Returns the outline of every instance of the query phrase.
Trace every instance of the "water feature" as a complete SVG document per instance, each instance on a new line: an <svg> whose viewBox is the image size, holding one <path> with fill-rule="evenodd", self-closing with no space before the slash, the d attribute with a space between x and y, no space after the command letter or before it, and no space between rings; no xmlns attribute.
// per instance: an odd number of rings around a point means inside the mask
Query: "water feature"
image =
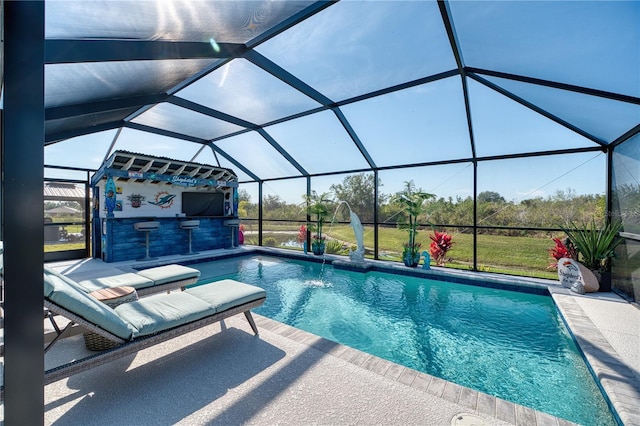
<svg viewBox="0 0 640 426"><path fill-rule="evenodd" d="M342 204L346 205L349 210L350 221L350 225L353 229L356 241L356 250L349 249L349 258L351 262L358 263L365 263L364 257L365 251L363 240L364 228L360 221L358 216L354 213L347 201L340 201L335 211L331 224L333 224L338 211Z"/></svg>

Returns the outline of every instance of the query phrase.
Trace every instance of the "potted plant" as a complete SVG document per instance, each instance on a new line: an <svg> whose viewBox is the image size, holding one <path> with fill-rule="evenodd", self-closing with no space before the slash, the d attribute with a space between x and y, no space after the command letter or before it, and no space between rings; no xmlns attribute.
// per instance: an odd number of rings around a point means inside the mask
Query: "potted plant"
<svg viewBox="0 0 640 426"><path fill-rule="evenodd" d="M331 201L328 193L317 194L316 191L312 191L310 195L304 195L306 214L314 221L308 225L309 231L313 232L311 245L312 251L315 255L320 255L324 254L325 246L325 238L322 233L324 224L329 213L328 205Z"/></svg>
<svg viewBox="0 0 640 426"><path fill-rule="evenodd" d="M418 218L424 211L428 200L435 197L435 195L424 192L419 188L417 190L413 181L404 182L405 186L403 190L394 194L391 201L400 205L405 215L405 221L400 223L399 227L408 231L409 236L408 242L403 245L403 249L402 258L405 265L411 267L416 267L419 262L421 254L420 249L421 245L416 239L418 228Z"/></svg>
<svg viewBox="0 0 640 426"><path fill-rule="evenodd" d="M615 249L623 240L617 236L623 225L620 221L607 222L604 227L599 228L593 219L588 223L583 223L578 226L574 223L570 221L569 226L562 228L572 245L574 246L578 256L577 260L594 273L598 279L600 286L600 291L611 291L611 278L610 274L611 266L611 261L615 256Z"/></svg>

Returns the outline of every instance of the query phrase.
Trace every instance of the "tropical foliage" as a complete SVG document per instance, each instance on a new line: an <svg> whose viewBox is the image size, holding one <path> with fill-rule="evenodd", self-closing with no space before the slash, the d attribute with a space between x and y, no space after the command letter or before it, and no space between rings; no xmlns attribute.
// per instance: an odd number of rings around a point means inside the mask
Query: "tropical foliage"
<svg viewBox="0 0 640 426"><path fill-rule="evenodd" d="M558 265L558 261L563 258L569 258L577 260L578 256L575 247L571 241L567 238L564 242L558 238L553 238L555 245L549 251L553 261L549 264L548 269L557 269Z"/></svg>
<svg viewBox="0 0 640 426"><path fill-rule="evenodd" d="M341 241L331 239L326 242L326 245L325 250L327 253L334 254L346 254L347 250Z"/></svg>
<svg viewBox="0 0 640 426"><path fill-rule="evenodd" d="M305 225L301 225L297 235L297 241L298 243L302 243L306 241L306 239L307 229Z"/></svg>
<svg viewBox="0 0 640 426"><path fill-rule="evenodd" d="M594 271L603 272L610 270L611 259L615 257L615 249L623 240L617 236L622 227L622 223L618 221L610 222L601 227L596 224L595 219L587 223L582 223L578 225L570 221L569 226L562 228L575 248L578 254L578 260L588 268Z"/></svg>
<svg viewBox="0 0 640 426"><path fill-rule="evenodd" d="M312 233L312 249L315 254L322 254L324 251L325 236L323 236L323 228L329 213L329 209L328 205L333 201L329 197L329 193L323 193L318 195L316 191L312 191L310 195L303 196L304 200L304 207L308 216L310 216L313 223L308 224L308 228Z"/></svg>
<svg viewBox="0 0 640 426"><path fill-rule="evenodd" d="M431 242L429 251L431 256L435 261L437 266L444 266L447 261L447 252L451 249L453 245L452 236L447 234L447 232L439 232L434 229L434 233L430 236Z"/></svg>
<svg viewBox="0 0 640 426"><path fill-rule="evenodd" d="M403 190L397 193L391 198L391 202L400 205L402 209L401 221L399 223L399 228L408 231L408 242L404 245L403 258L407 264L412 264L419 259L420 253L420 244L416 240L419 224L418 217L424 213L427 201L435 197L433 194L427 193L416 187L413 181L407 181Z"/></svg>

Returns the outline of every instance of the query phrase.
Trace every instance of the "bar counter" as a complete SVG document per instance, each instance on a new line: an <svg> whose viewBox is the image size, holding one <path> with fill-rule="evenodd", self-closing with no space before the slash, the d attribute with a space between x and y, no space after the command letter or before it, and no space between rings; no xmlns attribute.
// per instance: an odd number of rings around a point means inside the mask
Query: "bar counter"
<svg viewBox="0 0 640 426"><path fill-rule="evenodd" d="M237 232L237 226L225 226L226 221L237 219L237 217L227 216L182 216L180 217L141 217L119 218L102 218L103 234L103 246L102 257L105 262L116 262L130 260L143 259L146 255L146 232L136 231L134 224L140 222L159 222L159 230L149 231L149 256L155 257L179 254L185 254L189 252L189 231L180 228L180 222L187 220L200 220L199 228L191 229L192 249L195 252L223 248L233 247L236 236L232 234Z"/></svg>

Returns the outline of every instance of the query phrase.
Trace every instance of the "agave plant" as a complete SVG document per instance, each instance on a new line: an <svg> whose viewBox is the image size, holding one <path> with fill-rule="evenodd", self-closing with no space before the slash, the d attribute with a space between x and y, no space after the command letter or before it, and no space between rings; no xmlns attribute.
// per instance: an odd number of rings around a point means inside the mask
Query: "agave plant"
<svg viewBox="0 0 640 426"><path fill-rule="evenodd" d="M611 259L615 257L615 249L623 240L617 236L622 227L622 222L618 221L608 223L600 229L593 219L588 223L584 223L579 226L572 222L570 222L568 227L564 227L563 230L577 251L580 262L592 271L603 272L609 271Z"/></svg>

